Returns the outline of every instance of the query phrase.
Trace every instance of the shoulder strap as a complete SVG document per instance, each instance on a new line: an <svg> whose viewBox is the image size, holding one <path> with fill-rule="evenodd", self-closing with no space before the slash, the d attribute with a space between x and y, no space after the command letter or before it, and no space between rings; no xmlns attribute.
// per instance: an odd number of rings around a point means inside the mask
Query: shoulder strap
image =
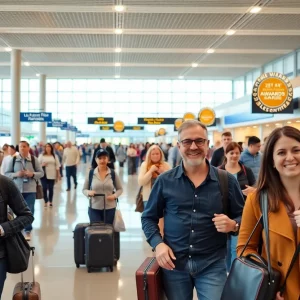
<svg viewBox="0 0 300 300"><path fill-rule="evenodd" d="M13 170L12 171L14 172L14 168L16 160L16 156L14 156L13 159L13 163L12 168Z"/></svg>
<svg viewBox="0 0 300 300"><path fill-rule="evenodd" d="M91 169L89 172L89 189L91 189L92 180L94 172L94 169Z"/></svg>
<svg viewBox="0 0 300 300"><path fill-rule="evenodd" d="M32 154L31 156L31 160L34 171L36 171L35 166L35 158Z"/></svg>
<svg viewBox="0 0 300 300"><path fill-rule="evenodd" d="M229 210L228 207L228 192L229 194L228 187L228 175L226 171L218 168L217 170L218 172L219 181L221 190L223 206L224 214L227 215L228 215Z"/></svg>
<svg viewBox="0 0 300 300"><path fill-rule="evenodd" d="M114 188L116 189L116 183L115 176L116 178L115 174L115 170L114 169L110 169L111 171L111 176L113 183Z"/></svg>
<svg viewBox="0 0 300 300"><path fill-rule="evenodd" d="M243 165L245 164L241 164L243 171L247 178L248 179L248 177L245 166ZM250 180L248 180L248 181L249 181Z"/></svg>

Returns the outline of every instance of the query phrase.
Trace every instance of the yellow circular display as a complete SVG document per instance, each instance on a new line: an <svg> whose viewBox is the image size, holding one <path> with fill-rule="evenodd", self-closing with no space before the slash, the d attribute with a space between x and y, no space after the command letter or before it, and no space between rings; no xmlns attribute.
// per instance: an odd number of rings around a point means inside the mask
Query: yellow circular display
<svg viewBox="0 0 300 300"><path fill-rule="evenodd" d="M183 119L184 121L189 120L194 120L196 118L194 114L190 112L186 113L185 113L183 117Z"/></svg>
<svg viewBox="0 0 300 300"><path fill-rule="evenodd" d="M122 132L123 131L125 127L124 122L120 121L116 121L114 124L114 126L113 126L115 131L120 132Z"/></svg>
<svg viewBox="0 0 300 300"><path fill-rule="evenodd" d="M178 130L178 129L181 125L183 123L183 119L179 118L180 119L176 119L174 123L176 130Z"/></svg>
<svg viewBox="0 0 300 300"><path fill-rule="evenodd" d="M166 130L164 128L160 128L158 132L158 135L165 135L166 134Z"/></svg>
<svg viewBox="0 0 300 300"><path fill-rule="evenodd" d="M203 108L199 113L199 121L203 124L208 126L212 125L215 121L215 113L213 109L209 108Z"/></svg>

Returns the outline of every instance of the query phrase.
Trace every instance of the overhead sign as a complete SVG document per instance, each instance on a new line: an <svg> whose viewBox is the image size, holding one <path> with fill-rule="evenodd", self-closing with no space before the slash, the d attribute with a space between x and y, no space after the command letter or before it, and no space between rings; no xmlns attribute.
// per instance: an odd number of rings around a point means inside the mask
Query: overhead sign
<svg viewBox="0 0 300 300"><path fill-rule="evenodd" d="M59 137L56 135L47 135L47 138L50 139L56 139Z"/></svg>
<svg viewBox="0 0 300 300"><path fill-rule="evenodd" d="M23 122L51 122L52 120L52 113L44 112L36 112L32 113L26 112L27 113L21 112L20 115L20 121Z"/></svg>
<svg viewBox="0 0 300 300"><path fill-rule="evenodd" d="M207 126L210 126L214 124L215 122L215 111L213 109L206 107L202 109L201 109L198 116L198 120L203 124Z"/></svg>
<svg viewBox="0 0 300 300"><path fill-rule="evenodd" d="M175 120L174 125L174 131L178 131L179 128L183 122L183 119L179 118Z"/></svg>
<svg viewBox="0 0 300 300"><path fill-rule="evenodd" d="M0 137L9 137L12 135L9 133L0 133Z"/></svg>
<svg viewBox="0 0 300 300"><path fill-rule="evenodd" d="M138 124L153 125L163 125L161 124L168 125L173 125L175 121L178 118L153 118L149 117L151 118L138 118Z"/></svg>
<svg viewBox="0 0 300 300"><path fill-rule="evenodd" d="M62 122L62 126L59 128L62 130L69 130L69 124L66 122Z"/></svg>
<svg viewBox="0 0 300 300"><path fill-rule="evenodd" d="M113 129L114 127L114 131L119 132L123 132L125 128L125 126L124 122L120 121L116 121L114 124Z"/></svg>
<svg viewBox="0 0 300 300"><path fill-rule="evenodd" d="M125 126L125 130L134 130L139 131L140 130L144 130L144 126Z"/></svg>
<svg viewBox="0 0 300 300"><path fill-rule="evenodd" d="M88 138L89 136L89 134L76 134L76 137L81 138Z"/></svg>
<svg viewBox="0 0 300 300"><path fill-rule="evenodd" d="M288 77L280 73L274 72L269 72L271 73L266 73L257 78L255 82L253 87L252 100L252 113L269 113L273 114L284 113L293 113L293 107L292 103L293 97L293 88L291 83Z"/></svg>
<svg viewBox="0 0 300 300"><path fill-rule="evenodd" d="M113 130L114 129L113 126L100 126L100 130L107 130L105 131L109 130Z"/></svg>
<svg viewBox="0 0 300 300"><path fill-rule="evenodd" d="M109 117L108 118L104 117L98 117L94 118L93 116L93 118L89 117L88 120L88 124L105 125L109 124L113 124L114 123L113 118Z"/></svg>
<svg viewBox="0 0 300 300"><path fill-rule="evenodd" d="M59 119L54 119L50 122L47 122L47 127L60 127L58 128L62 127L62 123L64 123Z"/></svg>
<svg viewBox="0 0 300 300"><path fill-rule="evenodd" d="M194 114L190 112L186 113L185 113L183 117L183 119L184 121L189 120L194 120L196 118Z"/></svg>

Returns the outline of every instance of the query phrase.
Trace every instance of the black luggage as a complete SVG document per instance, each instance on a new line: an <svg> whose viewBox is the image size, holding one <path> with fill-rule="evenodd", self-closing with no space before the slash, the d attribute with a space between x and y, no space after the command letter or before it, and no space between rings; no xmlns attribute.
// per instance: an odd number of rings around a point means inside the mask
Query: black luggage
<svg viewBox="0 0 300 300"><path fill-rule="evenodd" d="M85 231L88 226L90 226L90 224L88 223L80 223L76 225L74 232L74 237L73 235L74 241L74 256L76 267L79 268L80 266L85 264Z"/></svg>

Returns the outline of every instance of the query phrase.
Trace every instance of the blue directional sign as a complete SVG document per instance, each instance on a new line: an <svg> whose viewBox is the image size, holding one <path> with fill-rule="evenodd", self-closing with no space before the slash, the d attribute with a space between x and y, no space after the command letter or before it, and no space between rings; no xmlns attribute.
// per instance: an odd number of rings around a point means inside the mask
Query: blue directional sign
<svg viewBox="0 0 300 300"><path fill-rule="evenodd" d="M9 137L12 135L9 133L0 133L0 137Z"/></svg>
<svg viewBox="0 0 300 300"><path fill-rule="evenodd" d="M58 128L62 127L62 123L64 123L59 119L54 119L50 122L47 122L47 127L58 127Z"/></svg>
<svg viewBox="0 0 300 300"><path fill-rule="evenodd" d="M89 134L76 134L76 137L79 138L88 138L89 136Z"/></svg>
<svg viewBox="0 0 300 300"><path fill-rule="evenodd" d="M62 122L62 126L59 128L62 130L69 130L69 124L66 122Z"/></svg>
<svg viewBox="0 0 300 300"><path fill-rule="evenodd" d="M36 112L32 113L26 112L27 113L21 112L20 115L20 121L23 122L51 122L52 120L52 113L44 112Z"/></svg>

